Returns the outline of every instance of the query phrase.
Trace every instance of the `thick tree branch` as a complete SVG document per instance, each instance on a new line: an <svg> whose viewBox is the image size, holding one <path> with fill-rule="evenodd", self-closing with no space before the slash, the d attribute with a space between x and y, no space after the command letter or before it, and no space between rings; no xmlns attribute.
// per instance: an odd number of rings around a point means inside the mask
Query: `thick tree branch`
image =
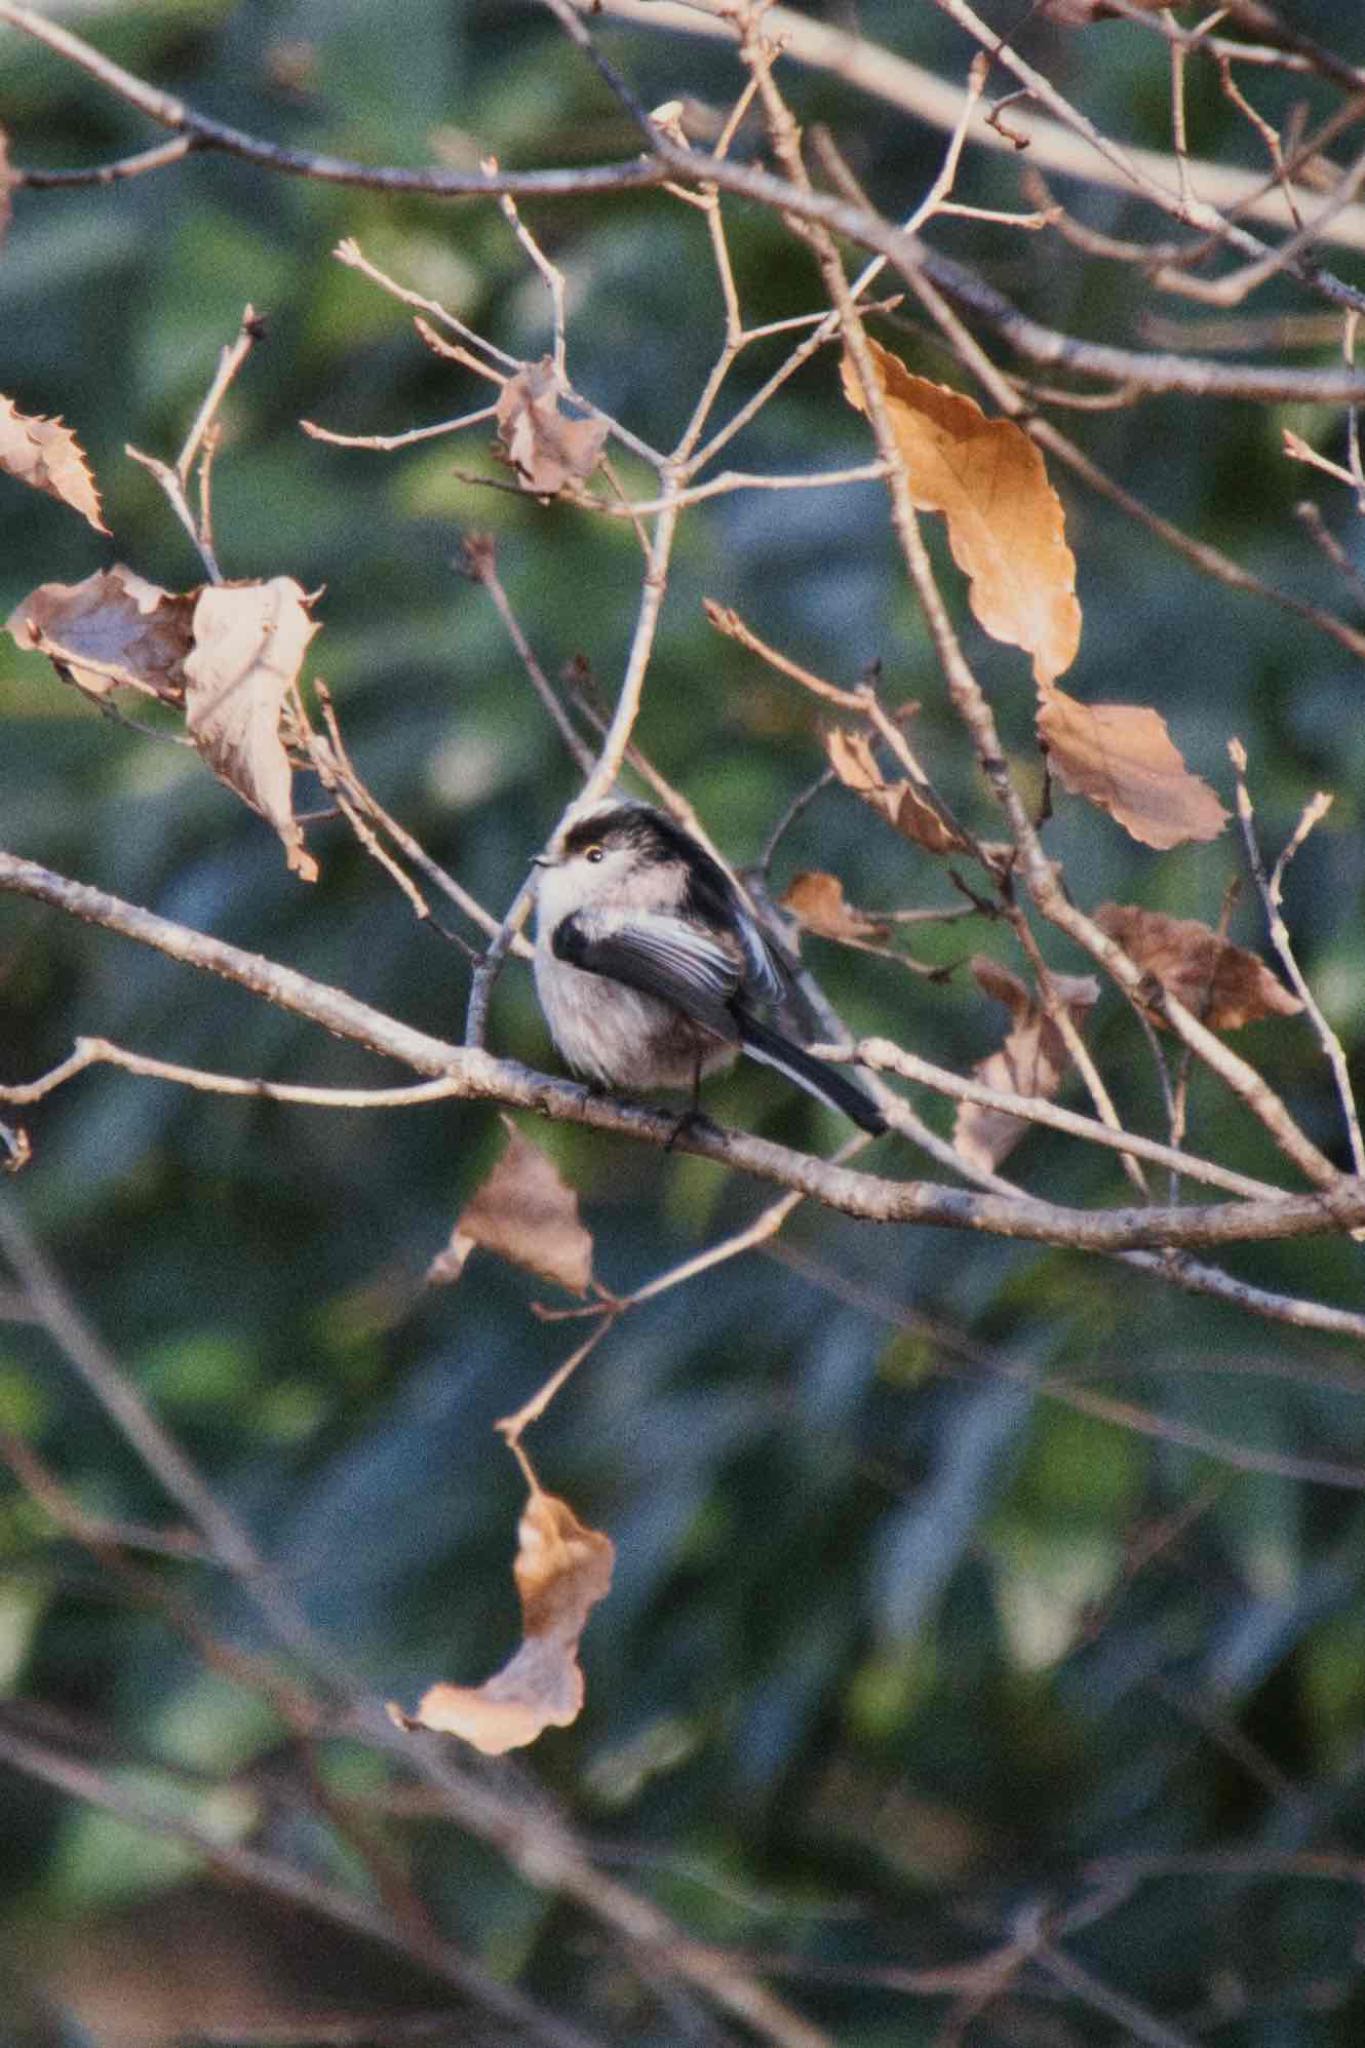
<svg viewBox="0 0 1365 2048"><path fill-rule="evenodd" d="M792 62L819 70L950 135L961 117L962 88L862 35L779 4L767 11L764 28ZM1173 155L1124 144L1121 163L1099 152L1082 133L1031 111L1027 120L1028 160L1038 167L1088 183L1133 193L1151 185L1179 200L1178 165ZM734 29L714 0L709 8L692 0L573 0L583 13L597 12L647 29L733 42ZM1220 163L1191 158L1186 169L1208 203L1283 227L1286 212L1280 194L1263 192L1256 173ZM1343 246L1365 249L1365 206L1355 206L1331 224L1324 238ZM1013 157L1016 145L990 123L985 109L974 115L968 130L971 144Z"/></svg>
<svg viewBox="0 0 1365 2048"><path fill-rule="evenodd" d="M125 71L81 40L13 0L0 0L0 21L40 40L164 126L192 137L197 148L228 153L277 172L331 183L450 199L503 195L576 196L684 180L718 188L781 213L817 224L886 259L907 279L923 271L941 291L999 332L1025 360L1145 391L1258 402L1365 403L1365 376L1348 366L1312 370L1236 365L1119 349L1062 334L1031 319L964 266L939 256L871 210L675 142L651 123L651 155L617 165L533 172L468 173L370 166L268 143L222 124ZM1365 312L1365 294L1315 272L1310 281L1336 301ZM1238 234L1235 239L1257 257L1268 252L1256 238ZM11 174L11 183L22 187L27 175L21 168ZM570 0L562 11L578 22Z"/></svg>
<svg viewBox="0 0 1365 2048"><path fill-rule="evenodd" d="M924 1182L896 1182L838 1166L744 1132L695 1126L680 1135L672 1113L606 1097L471 1047L450 1046L296 971L165 919L13 855L0 853L0 890L40 900L230 981L290 1012L425 1074L448 1077L453 1095L469 1100L490 1101L703 1157L869 1222L927 1224L1100 1253L1145 1248L1181 1249L1339 1234L1365 1225L1365 1183L1344 1176L1315 1193L1199 1207L1082 1211L1032 1199L973 1193Z"/></svg>

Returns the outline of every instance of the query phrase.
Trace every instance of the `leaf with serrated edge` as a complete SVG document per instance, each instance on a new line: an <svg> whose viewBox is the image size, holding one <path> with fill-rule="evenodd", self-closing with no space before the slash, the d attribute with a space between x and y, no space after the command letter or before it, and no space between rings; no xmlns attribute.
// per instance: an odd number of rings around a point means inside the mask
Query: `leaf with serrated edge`
<svg viewBox="0 0 1365 2048"><path fill-rule="evenodd" d="M944 515L953 559L968 577L971 609L990 636L1030 653L1039 684L1053 680L1071 665L1080 643L1081 611L1075 592L1076 563L1066 542L1064 512L1035 443L1013 420L990 419L970 397L912 374L895 355L869 340L913 503L920 510ZM846 355L842 367L844 396L861 412L867 408L856 370Z"/></svg>
<svg viewBox="0 0 1365 2048"><path fill-rule="evenodd" d="M120 564L73 585L44 584L22 600L7 620L7 628L19 647L41 653L53 661L62 677L98 700L117 687L131 687L169 702L181 702L185 686L184 661L190 650L193 596L164 591Z"/></svg>
<svg viewBox="0 0 1365 2048"><path fill-rule="evenodd" d="M106 534L98 490L85 455L73 432L58 419L24 415L9 398L0 395L0 469L78 512L95 530ZM8 182L0 159L0 198L7 204Z"/></svg>
<svg viewBox="0 0 1365 2048"><path fill-rule="evenodd" d="M486 1754L497 1755L532 1742L549 1726L567 1726L576 1719L584 1699L584 1680L577 1649L591 1611L610 1590L615 1553L610 1538L580 1522L566 1501L533 1487L518 1528L518 1550L514 1568L523 1621L523 1642L504 1667L478 1687L439 1683L427 1690L412 1717L391 1706L390 1715L400 1727L455 1734Z"/></svg>
<svg viewBox="0 0 1365 2048"><path fill-rule="evenodd" d="M577 1195L564 1181L548 1155L504 1116L507 1147L457 1219L448 1247L433 1262L427 1274L428 1283L448 1283L458 1279L472 1250L483 1248L582 1297L592 1281L593 1238L580 1221Z"/></svg>
<svg viewBox="0 0 1365 2048"><path fill-rule="evenodd" d="M194 648L185 661L187 730L192 741L213 772L273 825L284 845L289 866L305 880L316 880L317 864L303 846L302 832L292 812L292 770L279 734L280 719L316 625L309 615L307 595L293 578L279 577L263 583L206 586L198 595L193 618Z"/></svg>
<svg viewBox="0 0 1365 2048"><path fill-rule="evenodd" d="M1053 772L1066 789L1103 809L1135 839L1162 851L1191 841L1206 842L1219 836L1229 815L1210 786L1188 770L1161 715L1147 707L1117 704L1085 705L1054 687L1041 690L1037 729Z"/></svg>
<svg viewBox="0 0 1365 2048"><path fill-rule="evenodd" d="M1254 953L1229 941L1198 920L1179 919L1136 906L1105 903L1093 913L1094 922L1127 953L1142 971L1149 974L1214 1031L1227 1031L1269 1017L1299 1014L1303 1004ZM1153 1011L1154 1022L1164 1021Z"/></svg>
<svg viewBox="0 0 1365 2048"><path fill-rule="evenodd" d="M1011 1028L999 1049L973 1068L977 1081L998 1091L1048 1101L1056 1097L1070 1061L1061 1032L1028 988L1012 971L982 955L971 961L972 972L983 992L1004 1004L1012 1016ZM982 1104L965 1101L958 1104L953 1134L954 1149L969 1163L985 1171L995 1171L1031 1129L1028 1120ZM1052 978L1061 1002L1080 1029L1101 992L1096 978L1057 975Z"/></svg>

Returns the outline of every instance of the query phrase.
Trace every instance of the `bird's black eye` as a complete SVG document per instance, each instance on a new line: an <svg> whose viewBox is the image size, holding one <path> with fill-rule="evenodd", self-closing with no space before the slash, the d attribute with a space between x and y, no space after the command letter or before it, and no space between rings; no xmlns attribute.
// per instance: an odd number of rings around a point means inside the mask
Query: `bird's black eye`
<svg viewBox="0 0 1365 2048"><path fill-rule="evenodd" d="M585 849L584 857L590 864L599 864L604 857L605 848L599 844L594 844Z"/></svg>

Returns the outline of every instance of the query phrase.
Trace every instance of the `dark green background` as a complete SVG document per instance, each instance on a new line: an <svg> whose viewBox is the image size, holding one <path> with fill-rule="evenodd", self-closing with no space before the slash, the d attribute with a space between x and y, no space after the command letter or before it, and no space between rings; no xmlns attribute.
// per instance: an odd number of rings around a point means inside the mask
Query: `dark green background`
<svg viewBox="0 0 1365 2048"><path fill-rule="evenodd" d="M628 1319L534 1433L541 1475L616 1538L618 1582L587 1633L588 1707L528 1761L590 1835L705 1939L851 1966L918 1965L988 1949L1029 1902L1075 1903L1094 1858L1213 1849L1350 1848L1364 1819L1359 1490L1303 1483L1277 1461L1315 1456L1365 1479L1360 1354L1156 1286L1114 1265L805 1213L783 1232L790 1256L736 1262ZM78 429L105 489L113 550L61 508L0 478L0 605L118 558L175 588L197 580L195 558L124 442L171 454L248 299L271 325L231 400L215 495L224 569L324 586L315 656L374 790L498 912L573 785L487 599L451 569L462 532L491 530L518 615L550 673L578 653L614 694L634 617L640 556L628 528L467 484L455 468L495 475L485 432L390 457L326 449L297 431L301 415L355 432L393 431L482 403L476 383L425 352L400 308L328 255L341 236L521 357L546 347L546 300L496 210L328 190L210 159L109 191L21 195L0 272L0 389ZM508 1559L522 1489L489 1424L532 1390L570 1341L529 1314L534 1283L477 1258L457 1291L423 1295L419 1278L500 1141L492 1111L448 1106L374 1119L211 1099L97 1070L31 1115L36 1162L12 1190L104 1336L374 1689L410 1700L432 1676L478 1677L515 1639ZM8 848L311 972L438 1034L459 1035L468 972L333 822L309 828L323 879L301 887L271 833L184 752L111 726L6 639L0 649L0 836ZM740 863L821 762L815 709L706 626L707 594L838 682L880 660L889 701L922 700L916 741L942 785L987 836L998 831L946 703L874 489L721 499L685 519L638 738ZM636 140L587 67L532 7L354 0L223 6L188 1L75 21L127 65L253 133L381 162L424 162L436 128L462 159L554 164L630 154ZM1319 785L1338 802L1292 872L1287 908L1304 963L1348 1044L1363 1029L1360 673L1347 653L1271 607L1217 589L1060 474L1086 620L1075 693L1157 704L1190 762L1228 794L1225 739L1243 735L1272 847ZM1218 1875L1145 1884L1073 1940L1086 1966L1212 2048L1326 2048L1359 2040L1359 1888L1307 1878ZM273 1751L271 1714L125 1607L14 1489L0 1493L0 1668L13 1689L171 1762L220 1775ZM169 1058L318 1083L389 1079L350 1048L126 943L12 899L0 904L0 1050L6 1079L33 1076L91 1030ZM699 216L657 193L525 207L570 282L572 374L582 391L657 443L676 434L716 350L721 323ZM1291 513L1305 487L1359 557L1348 493L1281 460L1286 423L1341 455L1340 420L1169 400L1059 422L1138 495L1286 588L1349 605ZM681 2024L567 1916L447 1830L414 1841L421 1885L476 1951L614 2041L675 2042ZM604 1280L624 1291L753 1215L761 1195L708 1167L553 1128L537 1132L581 1193ZM135 1904L182 1877L181 1863L99 1817L7 1781L0 1838L0 1907L15 1936ZM0 1326L0 1419L35 1442L92 1510L155 1520L166 1506L36 1334ZM1053 325L1139 346L1142 310L1186 310L1048 238L953 222L937 236ZM1047 838L1086 906L1112 896L1215 921L1240 855L1234 840L1157 857L1064 796ZM1002 1020L962 973L941 986L812 940L807 956L853 1020L964 1068L997 1041ZM153 140L142 120L50 55L3 34L0 104L18 162L94 162ZM1103 126L1164 147L1169 74L1157 39L1117 24L1021 41ZM953 901L944 874L837 792L807 814L781 864L833 868L860 904ZM791 70L802 119L828 119L878 203L906 213L936 169L942 141L903 113ZM756 471L845 465L868 449L827 355L800 374L733 454ZM930 2043L945 2007L869 1983L788 1987L849 2048ZM728 216L745 311L756 322L819 304L811 261L773 222L736 205ZM1339 1114L1309 1028L1281 1021L1240 1035L1319 1143L1341 1158ZM719 51L602 27L648 104L688 93L724 104L739 74ZM1112 2047L1136 2037L1074 1995L1032 1987L967 2040ZM713 1087L715 1112L805 1147L833 1143L834 1122L757 1070ZM1357 1304L1360 1250L1324 1243L1230 1256L1262 1284ZM1024 775L1037 779L1025 662L981 641L951 570L947 585ZM1038 1134L1009 1169L1059 1201L1122 1199L1107 1159ZM1126 1111L1162 1130L1150 1059L1112 993L1090 1035ZM955 78L971 51L927 5L863 5L867 33ZM1190 1139L1247 1172L1276 1170L1260 1132L1196 1075ZM1223 1458L1073 1411L1042 1380L1083 1382L1233 1448ZM552 1064L524 968L510 969L494 1004L495 1048ZM1198 65L1190 75L1193 146L1255 164L1248 133ZM1102 191L1063 188L1093 226L1151 234L1159 223ZM1019 205L1013 162L969 158L968 196ZM926 374L963 380L910 320L878 331ZM1297 12L1362 62L1360 25L1327 4ZM941 963L1002 941L961 924L921 943ZM1249 892L1233 929L1263 943ZM293 1852L346 1874L314 1836ZM1268 110L1292 95L1257 77Z"/></svg>

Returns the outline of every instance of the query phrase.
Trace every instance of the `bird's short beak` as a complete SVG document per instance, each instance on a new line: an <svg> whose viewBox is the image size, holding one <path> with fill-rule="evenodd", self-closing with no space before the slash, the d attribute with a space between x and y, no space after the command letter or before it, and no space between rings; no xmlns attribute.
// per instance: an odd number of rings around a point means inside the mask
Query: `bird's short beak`
<svg viewBox="0 0 1365 2048"><path fill-rule="evenodd" d="M544 854L532 857L531 865L537 868L551 867L557 864L553 857Z"/></svg>

